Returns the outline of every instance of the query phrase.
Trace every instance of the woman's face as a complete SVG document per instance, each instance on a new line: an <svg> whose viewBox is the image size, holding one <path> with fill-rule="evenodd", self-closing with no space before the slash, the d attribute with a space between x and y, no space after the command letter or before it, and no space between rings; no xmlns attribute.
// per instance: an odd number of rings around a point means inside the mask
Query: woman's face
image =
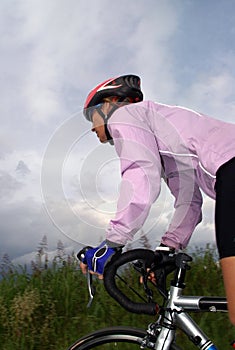
<svg viewBox="0 0 235 350"><path fill-rule="evenodd" d="M105 126L103 118L101 117L99 113L95 110L93 113L92 118L92 132L96 132L97 136L102 144L108 142L107 137L105 131Z"/></svg>

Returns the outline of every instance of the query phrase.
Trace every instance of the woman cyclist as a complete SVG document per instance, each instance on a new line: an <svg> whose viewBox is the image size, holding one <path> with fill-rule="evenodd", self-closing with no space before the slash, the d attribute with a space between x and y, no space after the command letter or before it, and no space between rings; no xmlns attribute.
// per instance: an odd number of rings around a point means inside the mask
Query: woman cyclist
<svg viewBox="0 0 235 350"><path fill-rule="evenodd" d="M109 224L106 233L106 239L100 246L87 251L81 264L82 271L85 273L87 269L102 278L105 263L123 246L129 241L145 222L152 204L159 196L161 184L162 177L175 198L175 211L167 232L163 235L159 249L173 249L178 250L186 247L197 224L201 221L202 191L216 201L215 218L216 238L223 275L228 304L230 320L235 326L235 125L223 122L183 107L167 105L143 100L139 77L134 75L126 75L107 80L96 87L89 93L84 106L84 115L92 124L92 131L96 133L101 143L112 143L120 159L122 179L116 214Z"/></svg>

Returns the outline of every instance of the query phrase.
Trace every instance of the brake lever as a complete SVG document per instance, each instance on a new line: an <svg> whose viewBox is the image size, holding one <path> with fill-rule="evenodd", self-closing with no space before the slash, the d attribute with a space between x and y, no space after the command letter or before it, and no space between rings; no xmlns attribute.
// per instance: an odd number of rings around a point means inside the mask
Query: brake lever
<svg viewBox="0 0 235 350"><path fill-rule="evenodd" d="M87 306L88 309L91 305L96 291L96 289L92 282L92 276L87 269L87 284L89 296L89 300ZM85 257L86 251L92 248L91 246L85 246L83 249L78 252L77 257L80 261L86 264Z"/></svg>
<svg viewBox="0 0 235 350"><path fill-rule="evenodd" d="M89 300L87 306L87 308L91 308L90 307L93 301L96 290L96 289L92 282L92 276L89 272L88 270L87 275L87 283L89 295Z"/></svg>
<svg viewBox="0 0 235 350"><path fill-rule="evenodd" d="M153 298L153 293L151 289L149 288L147 283L148 279L149 272L147 272L147 269L144 262L139 260L133 262L133 266L136 271L141 274L141 275L143 279L142 281L144 289L145 292L149 303L150 302L151 302Z"/></svg>

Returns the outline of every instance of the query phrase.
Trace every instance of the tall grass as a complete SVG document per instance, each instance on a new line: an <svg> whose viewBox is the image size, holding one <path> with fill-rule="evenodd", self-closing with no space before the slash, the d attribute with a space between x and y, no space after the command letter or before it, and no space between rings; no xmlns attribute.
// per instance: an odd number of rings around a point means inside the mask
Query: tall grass
<svg viewBox="0 0 235 350"><path fill-rule="evenodd" d="M27 268L9 265L7 269L2 269L2 277L0 281L0 341L2 350L46 350L55 349L60 350L65 349L78 338L87 333L100 328L115 325L129 325L144 328L155 318L142 315L138 316L127 312L108 296L101 281L96 280L96 286L97 290L93 304L89 310L86 306L88 299L86 280L79 270L76 259L71 255L64 260L60 257L51 264L45 263L40 259L40 263L34 263L33 272L28 272ZM193 254L194 259L191 273L189 273L185 293L189 295L224 295L221 272L214 256L214 250L207 246L207 250L196 250ZM219 348L224 349L228 347L229 341L233 339L235 331L229 323L227 314L205 314L192 314L192 316L202 327L205 333L211 337ZM179 334L178 339L184 349L189 350L193 348L184 335ZM137 280L130 283L138 285Z"/></svg>

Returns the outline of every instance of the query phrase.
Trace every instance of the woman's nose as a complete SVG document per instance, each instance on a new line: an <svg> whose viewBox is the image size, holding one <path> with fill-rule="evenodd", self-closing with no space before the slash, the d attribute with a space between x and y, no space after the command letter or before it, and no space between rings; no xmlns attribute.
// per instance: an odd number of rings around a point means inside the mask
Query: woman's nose
<svg viewBox="0 0 235 350"><path fill-rule="evenodd" d="M95 125L93 121L92 124L91 131L94 132L95 130Z"/></svg>

